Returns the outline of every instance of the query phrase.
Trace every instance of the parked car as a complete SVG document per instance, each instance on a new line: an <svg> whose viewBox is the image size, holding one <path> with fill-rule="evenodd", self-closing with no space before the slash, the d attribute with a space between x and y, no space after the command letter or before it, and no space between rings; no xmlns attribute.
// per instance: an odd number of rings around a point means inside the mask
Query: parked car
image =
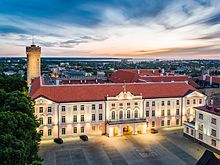
<svg viewBox="0 0 220 165"><path fill-rule="evenodd" d="M54 142L58 144L62 144L63 142L64 141L60 138L56 138L55 137Z"/></svg>
<svg viewBox="0 0 220 165"><path fill-rule="evenodd" d="M158 133L158 130L157 130L153 128L150 130L151 134L155 134Z"/></svg>
<svg viewBox="0 0 220 165"><path fill-rule="evenodd" d="M88 141L88 136L86 135L80 135L80 139L84 141Z"/></svg>

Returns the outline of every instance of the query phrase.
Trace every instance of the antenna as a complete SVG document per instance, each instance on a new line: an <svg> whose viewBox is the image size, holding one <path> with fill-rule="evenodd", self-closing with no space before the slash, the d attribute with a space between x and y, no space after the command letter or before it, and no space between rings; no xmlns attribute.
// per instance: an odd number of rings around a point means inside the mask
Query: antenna
<svg viewBox="0 0 220 165"><path fill-rule="evenodd" d="M32 35L32 45L36 44L34 42L34 35Z"/></svg>

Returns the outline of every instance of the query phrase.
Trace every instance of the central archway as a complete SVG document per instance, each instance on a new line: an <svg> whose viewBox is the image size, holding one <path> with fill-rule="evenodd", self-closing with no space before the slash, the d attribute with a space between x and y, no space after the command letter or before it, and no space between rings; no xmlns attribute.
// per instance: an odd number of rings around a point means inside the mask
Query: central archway
<svg viewBox="0 0 220 165"><path fill-rule="evenodd" d="M127 125L129 126L124 126L123 129L123 135L132 135L133 134L133 130L132 126Z"/></svg>

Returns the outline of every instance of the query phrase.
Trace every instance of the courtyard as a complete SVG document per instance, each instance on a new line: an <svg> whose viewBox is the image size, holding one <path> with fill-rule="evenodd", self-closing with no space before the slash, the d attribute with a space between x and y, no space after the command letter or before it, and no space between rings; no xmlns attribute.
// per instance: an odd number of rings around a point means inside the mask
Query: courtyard
<svg viewBox="0 0 220 165"><path fill-rule="evenodd" d="M186 164L195 164L196 162L201 156L205 150L205 148L182 136L182 128L171 128L169 129L161 129L158 134L152 134L148 133L144 135L140 134L136 135L127 135L119 137L114 137L110 138L105 136L90 136L88 142L84 142L77 138L72 138L64 139L64 143L60 145L54 143L50 141L45 141L41 143L40 150L40 155L44 160L44 165L100 165L104 164L109 165L125 165L146 164L166 165L179 164L177 165Z"/></svg>

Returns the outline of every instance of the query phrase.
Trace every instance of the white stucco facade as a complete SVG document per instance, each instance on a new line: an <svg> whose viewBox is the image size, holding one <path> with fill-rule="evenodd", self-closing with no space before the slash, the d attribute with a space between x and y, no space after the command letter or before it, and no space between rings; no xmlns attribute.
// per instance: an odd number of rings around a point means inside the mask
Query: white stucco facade
<svg viewBox="0 0 220 165"><path fill-rule="evenodd" d="M58 137L66 137L79 136L80 134L93 135L98 135L105 134L110 137L115 136L121 136L127 132L134 134L138 134L139 133L144 134L152 128L171 127L180 126L185 120L192 121L194 116L194 112L193 107L198 106L202 106L205 104L206 96L200 93L195 91L183 97L173 98L160 98L144 99L141 95L137 96L132 95L129 91L119 93L116 97L106 97L106 100L100 101L77 102L57 103L43 97L39 97L35 99L35 117L40 120L41 124L38 130L43 134L42 139L48 139Z"/></svg>

